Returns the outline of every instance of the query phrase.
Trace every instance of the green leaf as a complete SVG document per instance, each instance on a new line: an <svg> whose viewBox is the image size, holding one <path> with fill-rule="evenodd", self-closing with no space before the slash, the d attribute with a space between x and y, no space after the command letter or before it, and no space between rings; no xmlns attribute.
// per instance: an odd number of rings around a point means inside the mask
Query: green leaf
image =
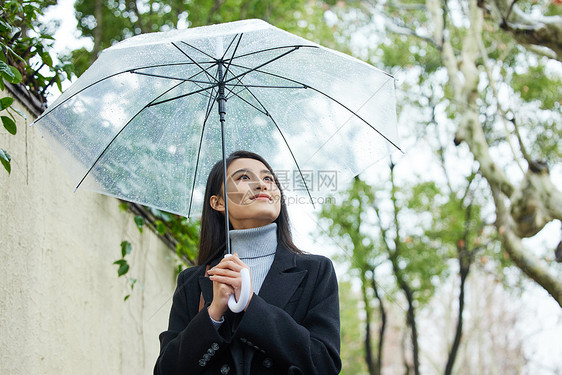
<svg viewBox="0 0 562 375"><path fill-rule="evenodd" d="M7 77L13 75L9 65L5 62L1 60L0 61L0 72L4 78L5 77L7 80Z"/></svg>
<svg viewBox="0 0 562 375"><path fill-rule="evenodd" d="M142 233L143 229L144 222L144 218L142 216L138 215L136 217L135 215L134 221L140 233Z"/></svg>
<svg viewBox="0 0 562 375"><path fill-rule="evenodd" d="M6 171L10 174L11 172L11 166L10 161L11 163L11 157L6 150L0 148L0 161L1 163L4 167Z"/></svg>
<svg viewBox="0 0 562 375"><path fill-rule="evenodd" d="M9 32L13 29L12 28L11 25L5 22L3 21L5 20L0 19L0 32L4 33Z"/></svg>
<svg viewBox="0 0 562 375"><path fill-rule="evenodd" d="M0 73L4 79L13 84L16 84L22 81L22 77L20 72L19 71L19 70L3 61L0 61Z"/></svg>
<svg viewBox="0 0 562 375"><path fill-rule="evenodd" d="M129 293L128 296L127 294L124 298L124 301L127 301L129 299L130 295Z"/></svg>
<svg viewBox="0 0 562 375"><path fill-rule="evenodd" d="M41 57L43 61L47 66L52 67L53 65L53 61L49 53L47 52L43 52L41 55Z"/></svg>
<svg viewBox="0 0 562 375"><path fill-rule="evenodd" d="M156 221L156 226L157 232L161 235L165 235L166 231L167 231L166 228L165 224L161 221Z"/></svg>
<svg viewBox="0 0 562 375"><path fill-rule="evenodd" d="M21 82L23 79L23 78L19 70L12 66L9 67L12 73L13 77L10 81L9 79L8 81L13 84L17 84Z"/></svg>
<svg viewBox="0 0 562 375"><path fill-rule="evenodd" d="M122 258L123 258L128 254L130 254L132 250L132 246L130 242L126 241L122 241L120 245L121 245L121 250Z"/></svg>
<svg viewBox="0 0 562 375"><path fill-rule="evenodd" d="M120 277L126 274L129 270L129 264L125 262L121 264L118 270L118 276Z"/></svg>
<svg viewBox="0 0 562 375"><path fill-rule="evenodd" d="M6 116L1 116L2 122L5 128L10 134L14 135L17 133L17 129L16 124L10 117Z"/></svg>
<svg viewBox="0 0 562 375"><path fill-rule="evenodd" d="M0 100L0 111L10 107L12 104L14 100L13 98L9 97L5 97L1 99Z"/></svg>
<svg viewBox="0 0 562 375"><path fill-rule="evenodd" d="M56 76L56 80L55 80L57 87L61 93L63 92L62 83L62 81L60 75L57 74Z"/></svg>

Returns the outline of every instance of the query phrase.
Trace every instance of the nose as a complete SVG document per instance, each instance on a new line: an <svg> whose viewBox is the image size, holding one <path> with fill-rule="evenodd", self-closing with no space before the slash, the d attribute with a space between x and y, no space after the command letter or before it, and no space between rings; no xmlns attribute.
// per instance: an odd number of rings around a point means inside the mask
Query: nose
<svg viewBox="0 0 562 375"><path fill-rule="evenodd" d="M263 179L259 179L257 185L256 189L262 191L266 191L268 188L266 183Z"/></svg>

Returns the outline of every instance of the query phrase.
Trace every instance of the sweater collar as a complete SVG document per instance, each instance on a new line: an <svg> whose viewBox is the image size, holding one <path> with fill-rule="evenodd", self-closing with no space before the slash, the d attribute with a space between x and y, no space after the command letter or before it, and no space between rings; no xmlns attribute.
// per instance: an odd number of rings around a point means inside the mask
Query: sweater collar
<svg viewBox="0 0 562 375"><path fill-rule="evenodd" d="M261 257L274 254L277 247L277 223L272 223L261 227L230 231L231 247L233 253L236 251L241 259L250 258Z"/></svg>

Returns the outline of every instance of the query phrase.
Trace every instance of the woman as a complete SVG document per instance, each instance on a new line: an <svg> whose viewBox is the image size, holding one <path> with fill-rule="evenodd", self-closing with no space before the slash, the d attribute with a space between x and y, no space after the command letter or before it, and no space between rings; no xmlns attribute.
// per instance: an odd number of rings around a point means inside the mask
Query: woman
<svg viewBox="0 0 562 375"><path fill-rule="evenodd" d="M168 330L160 335L161 351L153 373L159 375L184 374L310 374L328 375L339 373L341 366L339 354L339 312L337 280L331 261L323 256L305 254L292 243L287 212L280 185L268 163L259 155L245 151L237 151L227 158L227 183L231 246L234 256L224 258L225 237L222 160L214 166L208 177L202 218L198 265L180 272L170 314ZM239 297L241 283L240 272L242 268L250 268L252 287L251 297L242 313L234 314L228 308L228 300L231 294Z"/></svg>

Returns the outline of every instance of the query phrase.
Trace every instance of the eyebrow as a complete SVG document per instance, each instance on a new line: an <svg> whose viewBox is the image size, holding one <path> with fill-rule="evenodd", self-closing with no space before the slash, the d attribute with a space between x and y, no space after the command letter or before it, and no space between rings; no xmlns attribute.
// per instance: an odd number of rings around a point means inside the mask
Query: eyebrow
<svg viewBox="0 0 562 375"><path fill-rule="evenodd" d="M237 170L230 175L233 176L239 173L244 172L253 172L248 169L244 168ZM265 174L273 175L273 173L267 169L263 169L258 173Z"/></svg>

